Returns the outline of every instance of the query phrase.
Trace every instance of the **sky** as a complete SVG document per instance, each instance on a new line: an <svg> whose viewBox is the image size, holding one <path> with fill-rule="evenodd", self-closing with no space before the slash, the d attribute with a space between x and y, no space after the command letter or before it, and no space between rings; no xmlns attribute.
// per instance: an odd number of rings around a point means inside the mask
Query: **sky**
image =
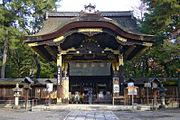
<svg viewBox="0 0 180 120"><path fill-rule="evenodd" d="M133 8L139 6L140 4L140 0L61 0L59 4L60 4L60 7L56 10L61 11L79 11L84 10L84 5L88 5L90 2L92 5L96 5L96 10L103 11L126 11L133 10Z"/></svg>

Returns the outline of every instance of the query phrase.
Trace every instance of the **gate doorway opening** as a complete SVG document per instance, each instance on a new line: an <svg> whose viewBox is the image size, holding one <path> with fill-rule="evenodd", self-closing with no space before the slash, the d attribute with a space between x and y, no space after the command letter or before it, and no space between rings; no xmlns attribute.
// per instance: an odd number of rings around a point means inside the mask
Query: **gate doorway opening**
<svg viewBox="0 0 180 120"><path fill-rule="evenodd" d="M72 100L76 100L74 101L83 104L88 104L89 98L89 92L91 89L92 93L92 103L95 104L111 104L112 98L112 77L110 76L71 76L70 79L69 83L70 93L70 101L73 102Z"/></svg>

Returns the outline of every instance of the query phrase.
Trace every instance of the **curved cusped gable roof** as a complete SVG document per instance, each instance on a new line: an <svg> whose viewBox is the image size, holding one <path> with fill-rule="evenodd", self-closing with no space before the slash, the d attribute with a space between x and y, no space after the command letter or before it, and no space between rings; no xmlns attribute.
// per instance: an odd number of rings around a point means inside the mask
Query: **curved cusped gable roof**
<svg viewBox="0 0 180 120"><path fill-rule="evenodd" d="M58 46L60 45L61 50L68 51L73 51L77 47L81 46L80 43L85 39L89 37L94 37L102 48L101 52L112 52L117 55L120 50L124 57L124 60L132 60L150 47L154 41L154 36L141 33L137 27L136 20L133 16L131 11L120 12L118 11L109 11L107 12L86 13L84 12L51 12L47 14L48 19L43 22L43 26L41 30L37 33L33 35L25 37L27 43L31 47L39 54L44 58L49 61L56 60L58 51L59 50Z"/></svg>
<svg viewBox="0 0 180 120"><path fill-rule="evenodd" d="M94 28L98 27L103 28L107 28L112 30L122 36L125 37L132 39L139 40L143 37L141 36L148 38L142 40L153 41L152 36L141 33L138 29L136 23L136 19L132 16L132 12L130 11L120 12L116 11L118 12L103 12L95 14L84 14L80 12L54 12L48 13L48 19L44 21L43 26L43 28L37 33L31 36L28 36L27 38L27 42L46 40L53 39L58 37L64 34L70 30L75 28L94 27Z"/></svg>

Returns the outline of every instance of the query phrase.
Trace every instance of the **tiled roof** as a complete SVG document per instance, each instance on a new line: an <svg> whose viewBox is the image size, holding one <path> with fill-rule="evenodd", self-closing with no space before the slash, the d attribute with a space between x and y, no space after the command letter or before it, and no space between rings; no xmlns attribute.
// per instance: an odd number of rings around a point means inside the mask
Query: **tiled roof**
<svg viewBox="0 0 180 120"><path fill-rule="evenodd" d="M39 36L47 34L50 34L58 30L69 23L79 21L93 21L95 17L96 21L99 21L109 22L113 24L114 24L123 30L129 33L135 34L144 35L144 34L140 32L138 27L137 26L135 17L133 17L133 15L132 11L104 11L106 12L101 12L101 16L94 17L86 17L88 16L82 17L81 12L51 12L47 13L47 20L44 21L42 29L37 33L34 35L32 36Z"/></svg>
<svg viewBox="0 0 180 120"><path fill-rule="evenodd" d="M57 83L57 79L55 78L39 78L37 79L32 79L35 83L36 84L46 84L46 80L48 80L48 79L52 81L54 85L55 84ZM138 85L143 85L145 81L146 82L148 82L153 78L131 78L133 79L135 84ZM4 79L0 79L0 82L6 82L4 81L9 82L21 82L25 79L23 78L6 78ZM157 78L161 81L178 81L178 78ZM126 82L130 79L129 78L125 78L125 83L128 83Z"/></svg>

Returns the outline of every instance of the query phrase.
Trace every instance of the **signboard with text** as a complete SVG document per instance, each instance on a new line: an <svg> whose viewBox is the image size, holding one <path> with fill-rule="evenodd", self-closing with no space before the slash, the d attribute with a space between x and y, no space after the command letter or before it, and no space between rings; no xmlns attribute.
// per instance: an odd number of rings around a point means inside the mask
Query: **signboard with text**
<svg viewBox="0 0 180 120"><path fill-rule="evenodd" d="M133 86L129 87L128 88L128 95L137 95L137 87Z"/></svg>
<svg viewBox="0 0 180 120"><path fill-rule="evenodd" d="M120 84L114 84L113 87L113 92L115 93L119 93L120 90L119 85Z"/></svg>
<svg viewBox="0 0 180 120"><path fill-rule="evenodd" d="M120 90L119 81L119 77L113 77L113 93L115 94L119 94Z"/></svg>
<svg viewBox="0 0 180 120"><path fill-rule="evenodd" d="M53 83L47 83L46 86L48 92L51 93L53 90Z"/></svg>
<svg viewBox="0 0 180 120"><path fill-rule="evenodd" d="M57 68L57 84L60 85L61 83L61 67L59 65Z"/></svg>
<svg viewBox="0 0 180 120"><path fill-rule="evenodd" d="M144 83L144 87L149 88L151 87L151 83Z"/></svg>

